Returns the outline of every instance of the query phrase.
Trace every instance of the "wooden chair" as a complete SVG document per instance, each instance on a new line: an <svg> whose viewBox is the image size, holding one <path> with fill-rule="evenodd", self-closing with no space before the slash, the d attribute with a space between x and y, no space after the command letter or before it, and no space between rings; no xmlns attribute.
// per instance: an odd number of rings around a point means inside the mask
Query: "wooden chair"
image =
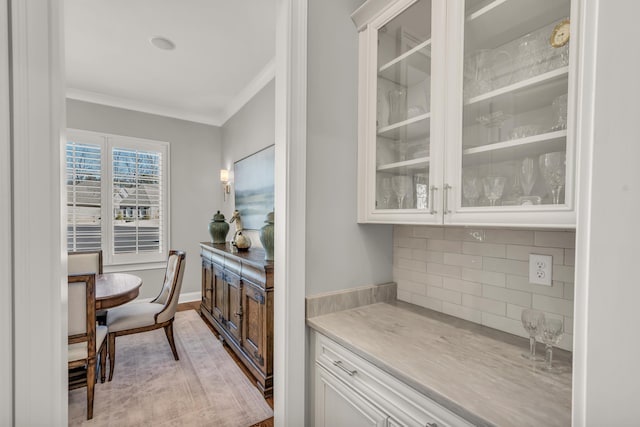
<svg viewBox="0 0 640 427"><path fill-rule="evenodd" d="M106 326L97 326L95 318L95 274L68 275L68 365L69 371L83 371L80 375L70 377L69 389L87 386L87 419L92 419L93 413L94 390L96 379L97 352L100 354L100 364L101 382L105 382L107 349L106 347L108 330Z"/></svg>
<svg viewBox="0 0 640 427"><path fill-rule="evenodd" d="M109 328L108 342L110 363L109 382L113 376L115 361L116 337L164 328L165 333L174 356L175 360L179 360L175 345L173 334L173 323L179 297L185 265L186 252L171 250L169 254L163 285L159 294L155 299L149 302L134 302L110 309L107 316L107 324Z"/></svg>
<svg viewBox="0 0 640 427"><path fill-rule="evenodd" d="M103 274L103 259L102 250L98 250L96 251L84 251L68 252L68 274L75 274L90 273ZM96 318L101 325L106 324L106 316L107 310L98 310L96 313Z"/></svg>
<svg viewBox="0 0 640 427"><path fill-rule="evenodd" d="M68 252L68 274L94 273L99 274L103 274L103 261L102 250L98 250L96 251L84 251Z"/></svg>

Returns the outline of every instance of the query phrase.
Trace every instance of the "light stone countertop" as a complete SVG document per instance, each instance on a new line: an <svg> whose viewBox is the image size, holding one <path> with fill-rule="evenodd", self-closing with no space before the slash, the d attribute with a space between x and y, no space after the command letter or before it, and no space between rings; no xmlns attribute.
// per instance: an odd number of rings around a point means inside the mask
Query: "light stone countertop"
<svg viewBox="0 0 640 427"><path fill-rule="evenodd" d="M391 303L377 303L306 319L307 325L332 339L475 425L484 426L571 426L571 368L568 351L554 350L554 363L564 370L559 374L551 374L540 370L541 362L531 362L520 355L528 350L528 340L447 315L395 300Z"/></svg>

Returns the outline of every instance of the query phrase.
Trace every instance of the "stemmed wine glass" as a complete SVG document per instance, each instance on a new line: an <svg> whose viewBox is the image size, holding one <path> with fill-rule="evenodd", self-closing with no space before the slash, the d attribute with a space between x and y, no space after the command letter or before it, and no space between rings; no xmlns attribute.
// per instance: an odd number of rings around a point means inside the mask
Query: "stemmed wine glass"
<svg viewBox="0 0 640 427"><path fill-rule="evenodd" d="M384 177L386 178L382 178L381 185L382 204L381 209L389 209L390 207L391 198L393 194L391 179L388 177Z"/></svg>
<svg viewBox="0 0 640 427"><path fill-rule="evenodd" d="M497 200L499 200L502 196L506 179L504 176L488 176L483 178L483 183L484 191L485 195L489 201L491 206L495 206Z"/></svg>
<svg viewBox="0 0 640 427"><path fill-rule="evenodd" d="M476 118L476 121L484 126L487 130L487 143L493 143L501 141L502 139L501 131L503 123L511 118L511 115L505 113L501 110L498 110L487 114L481 115Z"/></svg>
<svg viewBox="0 0 640 427"><path fill-rule="evenodd" d="M565 181L565 162L566 156L564 152L552 152L544 154L539 157L539 164L541 173L547 185L551 188L553 199L553 204L559 204L561 191L562 191Z"/></svg>
<svg viewBox="0 0 640 427"><path fill-rule="evenodd" d="M402 175L392 176L392 187L398 199L398 208L400 209L404 208L405 200L409 194L411 190L412 184L412 179L410 176Z"/></svg>
<svg viewBox="0 0 640 427"><path fill-rule="evenodd" d="M524 195L525 196L529 196L535 183L537 174L535 162L534 158L526 157L528 158L523 159L520 170L520 181Z"/></svg>
<svg viewBox="0 0 640 427"><path fill-rule="evenodd" d="M567 94L556 97L552 103L552 108L554 115L556 119L556 124L550 129L553 131L562 130L567 128Z"/></svg>
<svg viewBox="0 0 640 427"><path fill-rule="evenodd" d="M524 328L529 334L530 348L528 353L523 353L522 356L530 360L539 361L543 360L541 356L536 356L536 337L541 331L543 322L545 321L545 317L543 313L539 311L530 309L523 309L521 316L521 320Z"/></svg>
<svg viewBox="0 0 640 427"><path fill-rule="evenodd" d="M463 174L463 197L467 200L468 206L477 206L480 195L481 190L481 186L479 178L475 175L469 174Z"/></svg>
<svg viewBox="0 0 640 427"><path fill-rule="evenodd" d="M542 369L551 372L556 372L560 370L552 365L553 353L553 346L558 344L563 335L563 323L561 320L553 318L547 318L542 322L540 330L540 338L546 347L546 362Z"/></svg>

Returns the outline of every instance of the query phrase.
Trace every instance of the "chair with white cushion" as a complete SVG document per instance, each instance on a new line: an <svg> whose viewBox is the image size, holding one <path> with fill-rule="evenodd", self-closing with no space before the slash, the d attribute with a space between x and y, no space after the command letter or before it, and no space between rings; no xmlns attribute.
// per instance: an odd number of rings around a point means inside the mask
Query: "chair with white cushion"
<svg viewBox="0 0 640 427"><path fill-rule="evenodd" d="M101 382L105 381L106 358L107 354L106 339L108 330L106 326L97 326L95 318L95 274L88 274L68 275L68 367L70 371L79 370L83 373L69 381L69 389L87 386L87 419L92 419L93 413L94 390L96 379L97 354L100 353L100 364Z"/></svg>
<svg viewBox="0 0 640 427"><path fill-rule="evenodd" d="M103 259L101 250L95 251L84 251L68 252L68 274L94 273L99 274L103 274Z"/></svg>
<svg viewBox="0 0 640 427"><path fill-rule="evenodd" d="M109 328L108 340L110 364L109 381L112 379L115 365L116 337L164 328L165 333L174 356L175 360L179 360L175 345L173 334L173 323L179 297L185 266L185 252L172 250L169 254L163 286L158 296L150 302L134 302L110 309L107 316L107 324Z"/></svg>
<svg viewBox="0 0 640 427"><path fill-rule="evenodd" d="M97 250L95 251L82 251L68 252L68 274L75 274L90 273L103 274L103 261L102 250ZM106 322L106 316L107 310L98 310L96 313L96 317L99 323L103 326Z"/></svg>

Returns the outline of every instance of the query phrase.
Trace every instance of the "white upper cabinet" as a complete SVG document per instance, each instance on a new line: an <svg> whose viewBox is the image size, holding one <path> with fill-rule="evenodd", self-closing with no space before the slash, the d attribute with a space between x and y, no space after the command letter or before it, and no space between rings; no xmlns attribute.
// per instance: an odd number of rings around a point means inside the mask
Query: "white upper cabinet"
<svg viewBox="0 0 640 427"><path fill-rule="evenodd" d="M576 63L574 50L577 29L571 17L571 0L403 0L391 1L369 0L351 16L359 30L359 97L358 222L569 227L575 226L575 156L574 119Z"/></svg>

